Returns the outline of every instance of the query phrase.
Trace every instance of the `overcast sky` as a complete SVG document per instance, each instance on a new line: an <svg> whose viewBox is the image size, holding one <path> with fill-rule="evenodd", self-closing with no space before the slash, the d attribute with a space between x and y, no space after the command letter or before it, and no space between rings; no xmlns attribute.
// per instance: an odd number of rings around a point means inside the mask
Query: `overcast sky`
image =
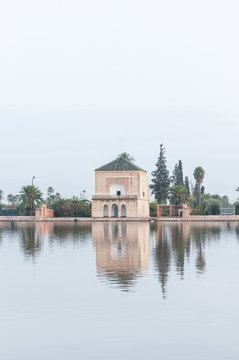
<svg viewBox="0 0 239 360"><path fill-rule="evenodd" d="M90 197L94 191L94 169L114 159L118 153L125 151L134 155L137 164L147 170L150 178L162 142L165 146L170 172L178 160L182 160L185 174L191 179L194 168L199 165L206 170L205 183L206 191L211 193L228 194L233 201L237 196L235 189L239 184L239 101L239 49L238 44L239 24L238 20L239 6L238 1L203 0L199 1L189 0L148 1L132 0L76 0L50 0L44 1L9 0L1 3L0 20L0 120L1 127L0 158L1 173L0 186L5 195L18 192L21 186L30 183L32 176L36 176L36 183L45 194L49 184L64 196L79 195L84 188Z"/></svg>

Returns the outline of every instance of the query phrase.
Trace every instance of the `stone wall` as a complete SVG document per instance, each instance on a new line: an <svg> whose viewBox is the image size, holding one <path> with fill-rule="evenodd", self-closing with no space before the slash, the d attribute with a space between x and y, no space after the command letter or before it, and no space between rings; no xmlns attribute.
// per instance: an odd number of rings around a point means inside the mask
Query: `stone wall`
<svg viewBox="0 0 239 360"><path fill-rule="evenodd" d="M54 213L52 209L47 209L47 206L44 204L43 206L42 204L40 208L36 208L35 211L35 217L36 219L47 218L52 218L54 217Z"/></svg>
<svg viewBox="0 0 239 360"><path fill-rule="evenodd" d="M110 189L112 185L116 183L120 183L124 185L126 191L126 195L136 195L140 198L149 200L149 189L148 184L147 173L143 171L95 171L95 195L110 195Z"/></svg>

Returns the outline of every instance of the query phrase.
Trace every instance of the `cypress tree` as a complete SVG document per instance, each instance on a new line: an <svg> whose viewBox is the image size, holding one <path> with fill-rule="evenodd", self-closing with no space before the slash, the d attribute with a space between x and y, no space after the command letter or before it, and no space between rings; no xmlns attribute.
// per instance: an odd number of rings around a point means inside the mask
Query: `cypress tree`
<svg viewBox="0 0 239 360"><path fill-rule="evenodd" d="M186 197L189 197L190 195L190 188L189 179L186 175L185 179L185 183L186 193Z"/></svg>
<svg viewBox="0 0 239 360"><path fill-rule="evenodd" d="M167 163L165 155L165 149L161 143L160 145L160 152L156 165L156 170L152 172L152 183L150 186L151 191L152 189L152 194L154 194L155 199L160 203L166 203L169 196L170 186L170 182L169 171L168 171L166 163Z"/></svg>
<svg viewBox="0 0 239 360"><path fill-rule="evenodd" d="M172 180L173 185L179 185L184 186L183 173L183 167L182 162L183 161L179 160L177 165L176 163L175 166L173 173Z"/></svg>
<svg viewBox="0 0 239 360"><path fill-rule="evenodd" d="M184 186L183 173L183 167L182 162L183 161L179 160L178 165L178 181L177 179L178 184L176 185L179 185Z"/></svg>
<svg viewBox="0 0 239 360"><path fill-rule="evenodd" d="M173 171L172 180L172 184L174 185L178 185L178 166L176 163Z"/></svg>

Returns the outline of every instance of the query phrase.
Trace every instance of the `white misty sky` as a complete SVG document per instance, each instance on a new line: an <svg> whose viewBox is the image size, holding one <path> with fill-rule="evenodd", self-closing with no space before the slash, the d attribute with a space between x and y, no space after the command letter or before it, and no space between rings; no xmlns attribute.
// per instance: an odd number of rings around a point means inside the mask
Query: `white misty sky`
<svg viewBox="0 0 239 360"><path fill-rule="evenodd" d="M90 197L94 191L94 168L114 159L119 152L126 151L134 155L137 164L147 170L149 177L157 159L160 143L164 144L167 150L168 167L171 171L180 158L183 162L185 175L192 179L193 169L200 164L206 171L205 183L206 191L223 195L228 194L233 201L237 198L235 188L239 186L238 151L239 125L239 53L238 40L239 26L238 17L239 1L201 0L138 1L130 0L91 0L85 1L59 0L25 1L8 0L1 5L0 20L0 121L1 125L0 162L1 169L0 186L5 195L18 192L21 186L30 183L32 175L36 175L36 183L45 194L49 184L65 196L79 195L84 188Z"/></svg>

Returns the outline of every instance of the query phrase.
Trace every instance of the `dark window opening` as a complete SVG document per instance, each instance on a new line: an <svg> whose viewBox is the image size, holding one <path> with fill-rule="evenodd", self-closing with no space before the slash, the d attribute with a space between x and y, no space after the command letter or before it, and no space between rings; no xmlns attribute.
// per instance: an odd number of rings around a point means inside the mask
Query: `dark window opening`
<svg viewBox="0 0 239 360"><path fill-rule="evenodd" d="M145 192L143 192L143 197L145 197Z"/></svg>
<svg viewBox="0 0 239 360"><path fill-rule="evenodd" d="M121 191L117 191L117 196L120 196L121 195Z"/></svg>

